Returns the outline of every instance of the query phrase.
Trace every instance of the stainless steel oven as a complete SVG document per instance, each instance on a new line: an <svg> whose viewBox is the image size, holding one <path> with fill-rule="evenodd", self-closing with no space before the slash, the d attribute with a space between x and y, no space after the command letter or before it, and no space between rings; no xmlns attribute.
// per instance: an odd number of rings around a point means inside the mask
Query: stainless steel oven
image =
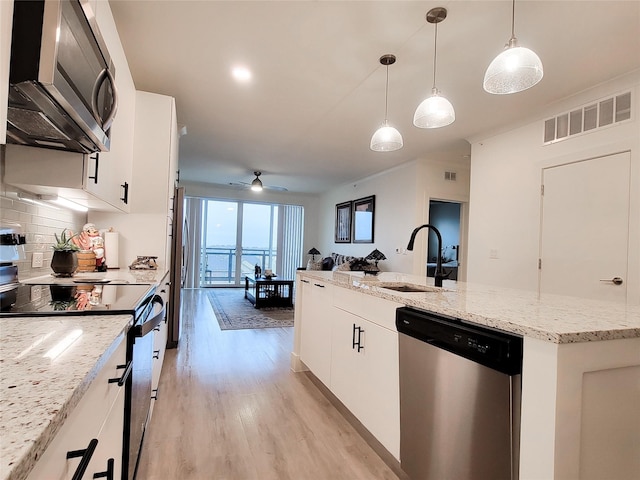
<svg viewBox="0 0 640 480"><path fill-rule="evenodd" d="M109 130L117 109L117 92L115 84L115 69L97 25L94 14L88 0L35 0L15 2L14 9L10 68L10 81L7 132L7 142L81 152L109 151Z"/></svg>
<svg viewBox="0 0 640 480"><path fill-rule="evenodd" d="M133 480L136 475L138 461L147 425L152 395L153 330L166 318L166 305L160 296L154 294L138 316L134 325L128 333L127 357L132 359L132 370L125 392L125 428L123 452L124 454L122 480Z"/></svg>

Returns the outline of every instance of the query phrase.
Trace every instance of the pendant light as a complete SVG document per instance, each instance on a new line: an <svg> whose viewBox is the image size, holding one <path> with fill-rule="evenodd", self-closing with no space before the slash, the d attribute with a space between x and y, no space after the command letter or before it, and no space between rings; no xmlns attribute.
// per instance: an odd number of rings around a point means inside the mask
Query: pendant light
<svg viewBox="0 0 640 480"><path fill-rule="evenodd" d="M423 128L437 128L446 126L454 122L455 118L455 112L453 106L445 97L441 96L440 92L436 87L436 70L437 48L437 25L445 19L447 15L447 10L442 7L437 7L428 11L426 15L427 22L435 24L434 49L434 59L432 95L420 103L415 112L413 122L416 127Z"/></svg>
<svg viewBox="0 0 640 480"><path fill-rule="evenodd" d="M388 67L396 62L396 57L391 54L386 54L379 58L379 62L386 67L385 109L385 115L383 124L373 135L371 139L370 146L371 150L381 152L394 151L403 148L403 138L398 130L388 124L387 116L388 108L388 88L389 78Z"/></svg>
<svg viewBox="0 0 640 480"><path fill-rule="evenodd" d="M485 91L492 94L510 94L519 92L535 86L543 77L543 67L540 58L532 50L519 46L514 33L515 13L515 0L512 0L512 24L511 37L505 48L491 63L485 73L483 85Z"/></svg>
<svg viewBox="0 0 640 480"><path fill-rule="evenodd" d="M260 171L256 171L253 173L257 176L256 177L252 182L250 187L252 191L259 192L263 190L263 185L259 177L262 173Z"/></svg>

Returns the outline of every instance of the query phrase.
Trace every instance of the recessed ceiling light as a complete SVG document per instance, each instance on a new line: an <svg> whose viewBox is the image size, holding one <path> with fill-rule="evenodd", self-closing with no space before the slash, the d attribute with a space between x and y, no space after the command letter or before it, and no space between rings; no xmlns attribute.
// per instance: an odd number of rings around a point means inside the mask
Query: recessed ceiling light
<svg viewBox="0 0 640 480"><path fill-rule="evenodd" d="M252 73L247 67L241 66L237 66L232 69L232 74L235 79L239 82L245 83L250 81L252 77Z"/></svg>

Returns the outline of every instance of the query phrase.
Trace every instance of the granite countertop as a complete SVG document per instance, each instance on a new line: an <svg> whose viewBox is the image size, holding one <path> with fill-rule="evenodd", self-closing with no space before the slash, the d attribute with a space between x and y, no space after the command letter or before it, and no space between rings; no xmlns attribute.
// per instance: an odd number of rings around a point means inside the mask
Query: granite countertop
<svg viewBox="0 0 640 480"><path fill-rule="evenodd" d="M66 284L71 283L75 280L90 280L109 281L109 283L114 285L123 284L158 284L163 278L167 271L166 269L159 268L155 270L142 270L120 269L108 270L105 272L83 272L74 274L73 277L57 277L51 274L25 279L19 279L22 284Z"/></svg>
<svg viewBox="0 0 640 480"><path fill-rule="evenodd" d="M76 406L103 365L125 336L132 323L132 317L128 315L99 316L10 317L0 318L0 480L24 479L33 466L35 459L40 457L69 414ZM44 357L51 348L72 333L79 336L68 348L55 358Z"/></svg>
<svg viewBox="0 0 640 480"><path fill-rule="evenodd" d="M390 272L382 272L376 276L365 275L361 272L319 271L300 270L297 275L323 280L336 285L410 306L462 319L470 322L529 337L561 344L640 337L640 306L598 301L587 299L546 294L539 297L535 292L445 280L442 288L435 288L433 278ZM393 285L409 284L430 287L429 291L406 293L385 288L380 284Z"/></svg>

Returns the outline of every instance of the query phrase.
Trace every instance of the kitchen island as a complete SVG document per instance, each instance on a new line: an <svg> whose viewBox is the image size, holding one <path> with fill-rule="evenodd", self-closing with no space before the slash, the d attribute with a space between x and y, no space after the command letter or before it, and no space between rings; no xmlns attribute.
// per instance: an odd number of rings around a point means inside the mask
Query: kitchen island
<svg viewBox="0 0 640 480"><path fill-rule="evenodd" d="M14 480L26 478L28 474L81 400L102 368L121 344L134 318L129 315L96 315L92 316L73 316L0 318L0 334L2 345L0 349L0 459L0 480ZM67 347L61 350L66 341Z"/></svg>
<svg viewBox="0 0 640 480"><path fill-rule="evenodd" d="M378 302L377 312L386 309L385 315L393 316L391 306L404 305L458 318L469 323L486 326L522 336L524 344L522 381L520 479L583 478L628 478L640 472L640 414L636 406L640 403L640 307L549 295L539 298L536 293L489 286L445 281L442 289L433 288L433 279L385 271L374 278L354 272L299 271L297 280L294 349L291 356L292 370L306 370L303 332L311 310L307 308L304 287L318 285L325 303L331 303L340 310L345 308L344 298L363 307ZM323 372L320 367L320 378L331 391L334 370ZM426 291L398 292L387 287L418 286ZM388 318L383 326L393 330L393 318ZM393 395L381 389L379 395ZM396 448L389 451L398 459Z"/></svg>

